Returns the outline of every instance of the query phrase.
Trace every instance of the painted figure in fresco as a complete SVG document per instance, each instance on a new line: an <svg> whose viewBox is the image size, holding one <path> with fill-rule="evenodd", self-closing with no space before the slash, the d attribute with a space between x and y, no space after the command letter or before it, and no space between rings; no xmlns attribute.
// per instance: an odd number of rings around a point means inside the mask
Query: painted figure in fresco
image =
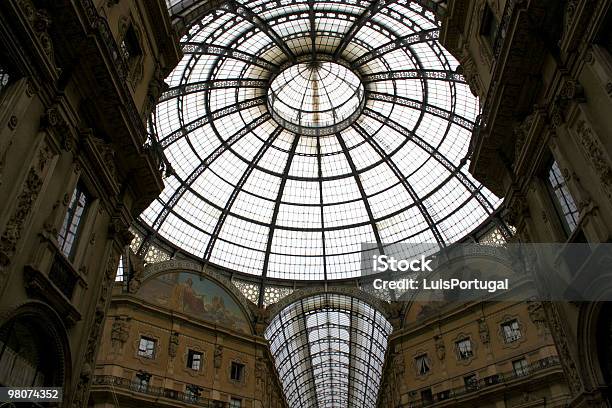
<svg viewBox="0 0 612 408"><path fill-rule="evenodd" d="M204 304L204 300L205 296L197 293L193 288L193 281L191 277L188 277L185 281L178 284L174 288L171 297L170 305L184 312L201 314L205 311Z"/></svg>

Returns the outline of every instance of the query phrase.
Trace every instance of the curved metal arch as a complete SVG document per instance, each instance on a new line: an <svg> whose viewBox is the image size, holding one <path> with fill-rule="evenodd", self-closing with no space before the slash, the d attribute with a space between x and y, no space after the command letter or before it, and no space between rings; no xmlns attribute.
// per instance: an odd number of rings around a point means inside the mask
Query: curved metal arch
<svg viewBox="0 0 612 408"><path fill-rule="evenodd" d="M295 62L296 58L292 50L288 47L284 41L269 24L250 9L249 7L234 0L225 0L223 5L218 8L227 10L242 17L244 19L252 24L266 34L285 54L291 61Z"/></svg>
<svg viewBox="0 0 612 408"><path fill-rule="evenodd" d="M213 230L203 257L204 261L207 262L210 258L215 244L219 236L225 221L239 193L241 192L244 185L254 169L256 165L270 147L274 141L282 131L282 127L278 126L272 133L253 158L251 162L233 189Z"/></svg>
<svg viewBox="0 0 612 408"><path fill-rule="evenodd" d="M161 147L165 148L179 139L188 135L192 132L206 125L215 120L234 113L260 105L265 105L266 101L265 96L262 96L245 100L237 103L203 115L184 125L159 140Z"/></svg>
<svg viewBox="0 0 612 408"><path fill-rule="evenodd" d="M439 150L428 143L415 132L411 132L390 118L386 118L371 109L366 108L363 113L371 117L376 120L382 121L403 135L408 139L412 141L437 160L441 164L457 177L465 188L469 191L475 194L478 201L487 211L490 215L494 210L494 206L476 185L461 171L459 167L455 165L439 152ZM466 156L462 161L468 160Z"/></svg>
<svg viewBox="0 0 612 408"><path fill-rule="evenodd" d="M202 81L187 83L176 86L170 88L161 95L158 103L164 102L174 98L180 97L195 93L200 92L206 89L246 88L258 88L265 89L268 84L267 80L251 78L234 78L232 79L227 79L207 81Z"/></svg>
<svg viewBox="0 0 612 408"><path fill-rule="evenodd" d="M347 297L353 297L365 303L379 313L387 320L390 316L388 310L388 303L369 293L356 288L335 286L331 285L329 286L311 286L302 288L294 291L290 294L284 297L279 301L267 307L268 312L269 310L271 320L292 304L307 298L318 295L323 293L341 295Z"/></svg>
<svg viewBox="0 0 612 408"><path fill-rule="evenodd" d="M175 191L160 214L154 222L152 226L155 230L159 228L171 210L176 204L180 198L184 193L207 168L232 145L245 135L271 118L268 113L264 113L237 132L225 141L212 152L195 168L184 182Z"/></svg>
<svg viewBox="0 0 612 408"><path fill-rule="evenodd" d="M267 330L266 335L270 342L275 360L282 349L285 356L285 360L277 360L277 367L292 363L292 367L300 367L303 361L307 363L304 370L297 373L293 371L289 380L284 382L285 389L291 390L301 386L300 378L311 377L315 369L325 370L329 368L328 373L317 377L319 382L309 382L311 392L306 392L310 397L300 399L301 406L307 407L322 403L330 399L344 403L354 402L352 396L359 395L358 399L364 406L373 406L376 402L377 388L376 383L378 375L358 369L352 362L359 361L366 366L372 363L368 346L373 346L372 341L362 344L351 340L351 333L361 333L362 338L369 338L372 332L362 330L361 325L376 330L387 337L391 331L391 326L381 313L367 303L349 296L333 294L317 294L295 301L284 308L273 319L271 324ZM336 326L345 330L348 338L338 338L334 340L327 336L318 336L315 340L310 337L313 330L323 331L330 330ZM296 362L291 359L303 349L311 351L318 344L328 344L327 349L304 357ZM382 361L386 348L383 343L375 348L381 356L378 362L378 373L382 373ZM337 313L345 314L350 320L336 323L333 316ZM348 362L339 362L329 358L340 353ZM335 343L348 345L348 351L336 351ZM308 314L317 320L312 327L305 321ZM323 391L320 387L333 390L333 386L339 388L337 392ZM285 341L279 343L274 339L281 335ZM290 344L296 344L297 348L288 349ZM345 378L347 382L334 380L339 378ZM322 360L312 364L313 358ZM299 313L292 312L296 307ZM371 336L374 340L380 336Z"/></svg>
<svg viewBox="0 0 612 408"><path fill-rule="evenodd" d="M439 37L439 29L435 28L435 29L426 30L400 37L372 50L353 61L351 65L355 69L381 56L396 50L416 44L437 40Z"/></svg>
<svg viewBox="0 0 612 408"><path fill-rule="evenodd" d="M348 31L343 41L338 46L334 54L335 56L339 56L343 52L359 31L367 22L371 20L374 15L391 4L396 2L398 0L379 0L377 1L372 1L369 7ZM412 0L426 8L432 9L430 10L435 13L439 10L438 5L431 1L425 0Z"/></svg>
<svg viewBox="0 0 612 408"><path fill-rule="evenodd" d="M472 131L474 124L466 118L456 114L454 112L432 105L425 101L421 101L409 98L403 96L391 95L384 93L372 91L366 91L370 100L374 100L392 103L412 108L419 111L422 111L447 120L451 123L453 123L469 131Z"/></svg>
<svg viewBox="0 0 612 408"><path fill-rule="evenodd" d="M353 124L353 128L364 137L373 148L383 159L397 178L398 178L410 196L413 201L417 206L431 230L436 240L441 247L445 247L446 243L442 235L438 229L437 224L433 219L428 209L426 208L421 199L409 182L404 178L402 173L392 159L387 155L382 147L373 138L369 137L367 133L358 123Z"/></svg>
<svg viewBox="0 0 612 408"><path fill-rule="evenodd" d="M355 183L356 183L368 216L370 223L378 248L379 254L384 254L384 248L376 222L364 188L352 158L348 151L346 144L340 133L336 133L335 135L341 146L346 159L351 169Z"/></svg>

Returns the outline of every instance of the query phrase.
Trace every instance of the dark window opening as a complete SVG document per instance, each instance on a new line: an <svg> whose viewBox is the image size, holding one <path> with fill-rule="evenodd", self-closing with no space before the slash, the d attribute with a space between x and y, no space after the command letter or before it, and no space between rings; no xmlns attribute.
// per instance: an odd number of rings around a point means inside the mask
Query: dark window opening
<svg viewBox="0 0 612 408"><path fill-rule="evenodd" d="M433 395L431 389L426 389L421 391L421 398L423 405L429 405L433 403Z"/></svg>
<svg viewBox="0 0 612 408"><path fill-rule="evenodd" d="M82 222L87 208L90 203L90 198L84 188L81 184L77 184L68 206L67 212L58 236L58 242L61 252L68 258L72 260L73 259L76 246L75 243L81 230Z"/></svg>
<svg viewBox="0 0 612 408"><path fill-rule="evenodd" d="M200 370L201 366L202 358L202 353L194 351L195 350L189 350L188 353L187 366L191 369L196 371Z"/></svg>
<svg viewBox="0 0 612 408"><path fill-rule="evenodd" d="M40 330L37 323L31 319L25 319L15 318L0 328L0 386L7 387L27 387L58 386L56 375L59 371L60 363L56 360L58 351L50 349L49 345L53 343L52 339Z"/></svg>
<svg viewBox="0 0 612 408"><path fill-rule="evenodd" d="M239 363L235 362L231 362L231 372L230 376L231 380L238 381L242 381L244 377L244 368L245 368L244 364Z"/></svg>
<svg viewBox="0 0 612 408"><path fill-rule="evenodd" d="M429 361L426 354L415 357L415 362L417 370L418 375L422 376L423 375L427 374L430 370L430 366Z"/></svg>
<svg viewBox="0 0 612 408"><path fill-rule="evenodd" d="M480 35L486 38L488 42L492 49L493 49L497 36L499 24L493 12L488 4L487 4L483 13L483 15L480 30Z"/></svg>
<svg viewBox="0 0 612 408"><path fill-rule="evenodd" d="M231 398L230 401L229 408L241 408L242 406L242 400L234 398Z"/></svg>
<svg viewBox="0 0 612 408"><path fill-rule="evenodd" d="M608 57L612 58L612 30L609 28L612 27L612 8L610 8L607 13L601 25L601 27L596 37L594 42L606 50L608 54Z"/></svg>
<svg viewBox="0 0 612 408"><path fill-rule="evenodd" d="M126 62L130 62L133 58L143 54L134 28L131 24L125 34L121 42L120 47L122 55Z"/></svg>

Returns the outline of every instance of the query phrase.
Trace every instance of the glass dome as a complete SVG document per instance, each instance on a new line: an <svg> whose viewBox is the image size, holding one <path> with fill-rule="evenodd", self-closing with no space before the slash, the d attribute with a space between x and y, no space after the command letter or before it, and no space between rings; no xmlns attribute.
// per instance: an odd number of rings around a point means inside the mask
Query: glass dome
<svg viewBox="0 0 612 408"><path fill-rule="evenodd" d="M272 81L268 93L268 110L277 123L290 131L302 134L319 136L332 134L342 130L351 124L358 116L364 101L364 89L359 78L348 68L340 64L313 59L309 62L293 65L282 72Z"/></svg>
<svg viewBox="0 0 612 408"><path fill-rule="evenodd" d="M151 122L152 138L172 167L161 196L142 215L141 222L151 236L221 268L262 277L296 280L327 280L358 277L361 273L360 256L363 243L375 243L380 250L397 242L435 243L442 247L463 238L492 214L500 201L468 174L470 137L480 107L457 69L458 63L438 42L439 26L433 10L436 2L302 1L279 2L268 0L218 3L171 0L169 6L174 19L187 27L181 40L184 57L166 81L170 88L163 94Z"/></svg>

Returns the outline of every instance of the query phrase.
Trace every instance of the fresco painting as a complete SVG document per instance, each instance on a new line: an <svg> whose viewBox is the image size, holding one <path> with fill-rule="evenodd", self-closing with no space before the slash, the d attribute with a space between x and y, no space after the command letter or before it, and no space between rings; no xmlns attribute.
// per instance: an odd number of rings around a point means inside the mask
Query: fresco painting
<svg viewBox="0 0 612 408"><path fill-rule="evenodd" d="M240 307L236 302L221 286L210 280L188 272L176 272L159 276L144 283L137 295L145 300L185 313L194 318L200 319L238 331L246 333L250 332L249 325Z"/></svg>

